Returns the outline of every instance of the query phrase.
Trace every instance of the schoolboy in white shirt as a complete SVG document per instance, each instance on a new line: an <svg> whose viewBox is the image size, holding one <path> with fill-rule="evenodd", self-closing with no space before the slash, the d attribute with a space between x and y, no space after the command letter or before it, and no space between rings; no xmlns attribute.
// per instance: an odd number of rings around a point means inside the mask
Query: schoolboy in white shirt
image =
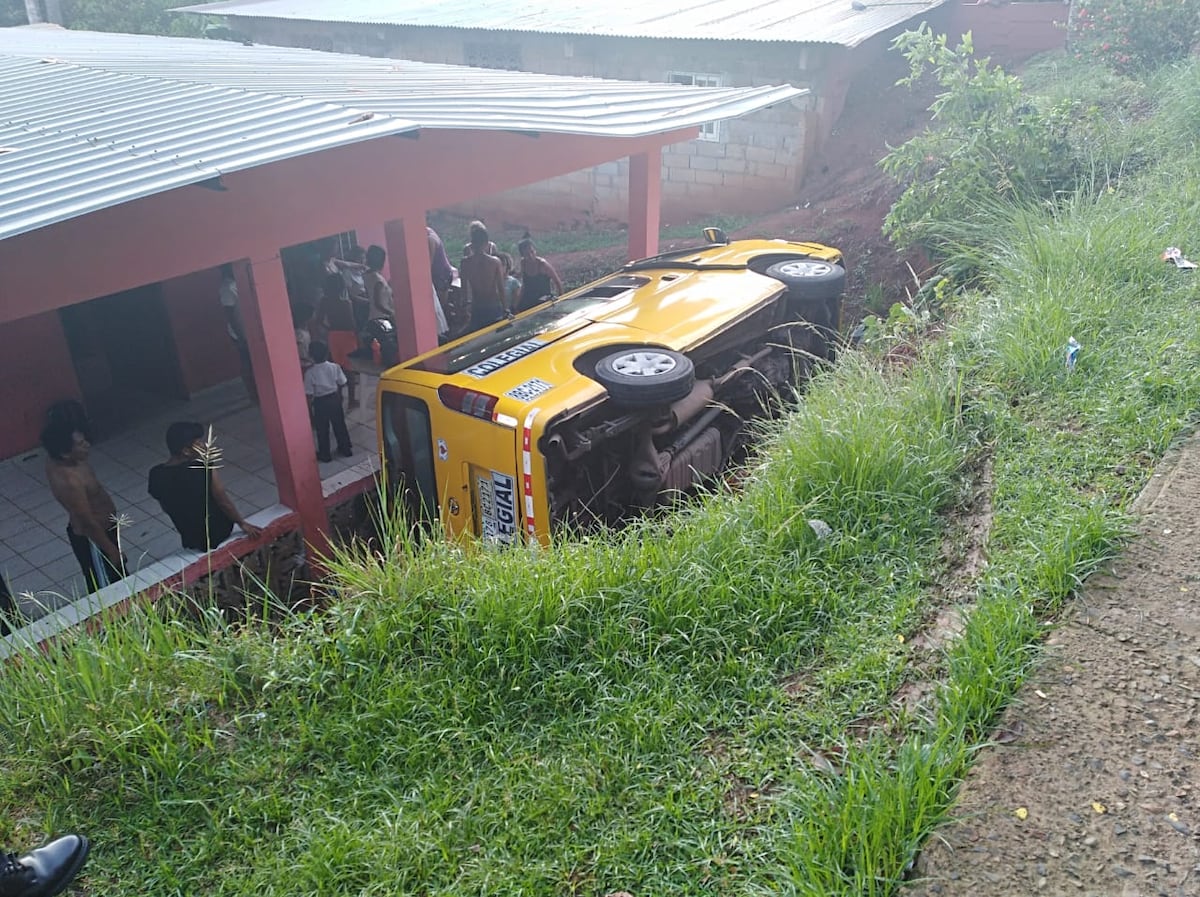
<svg viewBox="0 0 1200 897"><path fill-rule="evenodd" d="M342 397L342 389L347 385L347 378L341 366L329 360L329 348L324 342L314 341L309 344L309 355L313 363L304 373L303 381L317 435L317 458L321 463L331 462L329 432L331 426L337 442L339 455L349 458L353 455L349 433L345 421Z"/></svg>

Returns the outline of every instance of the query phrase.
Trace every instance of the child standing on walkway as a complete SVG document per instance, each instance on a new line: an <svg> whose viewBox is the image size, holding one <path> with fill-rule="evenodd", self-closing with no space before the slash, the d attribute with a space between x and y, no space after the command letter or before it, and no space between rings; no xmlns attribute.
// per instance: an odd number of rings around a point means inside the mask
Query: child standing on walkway
<svg viewBox="0 0 1200 897"><path fill-rule="evenodd" d="M314 364L305 371L303 381L317 435L317 457L320 462L328 462L332 460L330 453L329 432L331 425L337 442L339 454L343 457L352 457L351 441L345 421L341 389L347 385L346 375L339 365L329 360L329 348L324 342L314 341L309 345L309 354Z"/></svg>

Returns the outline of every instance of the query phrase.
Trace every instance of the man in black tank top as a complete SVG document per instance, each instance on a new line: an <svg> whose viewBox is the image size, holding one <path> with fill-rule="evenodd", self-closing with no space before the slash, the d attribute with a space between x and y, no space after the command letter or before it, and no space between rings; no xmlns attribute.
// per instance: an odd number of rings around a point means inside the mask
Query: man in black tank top
<svg viewBox="0 0 1200 897"><path fill-rule="evenodd" d="M521 262L522 284L520 300L516 312L524 311L555 295L561 294L563 290L562 282L552 265L544 258L537 255L535 245L531 238L526 237L517 244Z"/></svg>
<svg viewBox="0 0 1200 897"><path fill-rule="evenodd" d="M194 422L176 422L167 427L166 440L171 457L164 463L156 466L149 473L148 492L157 500L180 534L182 547L198 551L208 551L229 537L236 523L248 537L258 536L261 530L244 519L226 493L217 473L219 461L215 447L210 440L206 443L204 427Z"/></svg>

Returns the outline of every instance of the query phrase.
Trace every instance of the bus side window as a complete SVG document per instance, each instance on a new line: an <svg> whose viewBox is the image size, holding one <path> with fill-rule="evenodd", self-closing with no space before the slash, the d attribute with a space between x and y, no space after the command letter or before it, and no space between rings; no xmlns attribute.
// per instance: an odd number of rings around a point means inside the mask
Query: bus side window
<svg viewBox="0 0 1200 897"><path fill-rule="evenodd" d="M392 393L383 396L383 421L382 432L388 488L401 491L411 514L436 519L438 514L438 501L429 410L425 403L413 397Z"/></svg>

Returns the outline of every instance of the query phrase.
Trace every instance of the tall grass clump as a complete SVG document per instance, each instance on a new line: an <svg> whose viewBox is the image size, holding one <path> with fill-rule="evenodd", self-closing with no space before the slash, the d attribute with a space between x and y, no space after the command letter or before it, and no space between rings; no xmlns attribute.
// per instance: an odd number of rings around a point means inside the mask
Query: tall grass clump
<svg viewBox="0 0 1200 897"><path fill-rule="evenodd" d="M900 506L941 508L949 498L963 454L960 384L953 375L931 367L918 366L903 376L881 370L852 354L843 360L836 385L825 383L812 390L766 444L765 460L746 491L746 506L755 507L760 495L786 491L788 506L812 507L849 526L882 519ZM898 528L912 521L895 521Z"/></svg>
<svg viewBox="0 0 1200 897"><path fill-rule="evenodd" d="M1184 158L1194 154L1200 146L1200 59L1193 58L1162 69L1151 80L1157 106L1153 129L1145 136L1153 139L1156 151L1162 159Z"/></svg>
<svg viewBox="0 0 1200 897"><path fill-rule="evenodd" d="M934 225L952 263L977 272L978 291L962 296L963 319L952 324L926 362L961 370L963 422L989 458L994 485L987 567L976 583L962 636L945 649L933 713L904 732L897 747L878 735L847 749L842 775L802 774L786 800L791 828L779 827L784 888L802 893L894 893L924 836L945 817L962 771L1038 658L1038 641L1088 575L1113 556L1130 533L1127 506L1171 441L1192 425L1200 395L1200 377L1193 366L1199 321L1195 281L1158 258L1166 245L1195 244L1197 191L1195 139L1174 92L1189 96L1191 71L1163 91L1164 105L1144 122L1148 133L1177 136L1150 147L1155 151L1103 191L1078 190L1049 205L981 196L963 221L943 220ZM1074 369L1067 367L1065 348L1071 335L1085 345Z"/></svg>
<svg viewBox="0 0 1200 897"><path fill-rule="evenodd" d="M963 743L946 736L923 736L905 740L898 746L876 739L848 750L841 774L811 774L779 803L780 823L772 829L781 863L770 874L771 886L762 893L787 893L816 897L833 894L881 896L896 893L924 835L943 820L955 788L971 758Z"/></svg>

